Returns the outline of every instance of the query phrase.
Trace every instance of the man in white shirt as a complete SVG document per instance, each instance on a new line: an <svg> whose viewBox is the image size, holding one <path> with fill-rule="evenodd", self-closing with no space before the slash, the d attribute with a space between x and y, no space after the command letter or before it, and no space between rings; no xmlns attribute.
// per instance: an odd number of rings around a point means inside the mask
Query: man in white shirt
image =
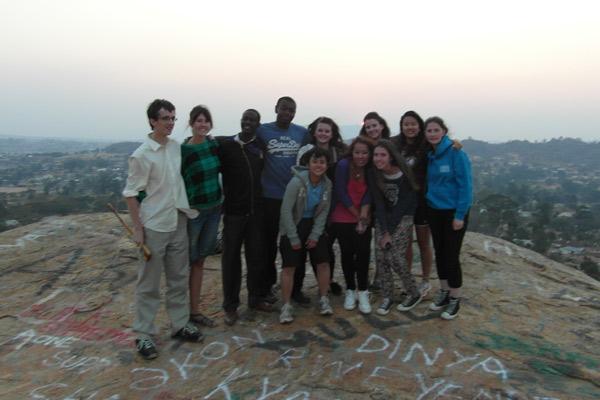
<svg viewBox="0 0 600 400"><path fill-rule="evenodd" d="M133 329L137 334L136 347L141 356L147 359L157 358L158 354L151 336L157 333L154 321L160 305L160 281L163 270L167 279L166 304L167 313L171 321L172 337L183 340L195 342L203 340L203 336L195 325L189 321L188 280L189 268L187 226L187 219L195 217L197 212L189 207L181 172L181 153L179 143L169 138L176 120L175 107L168 100L156 99L148 106L147 115L152 131L129 158L129 170L126 186L123 192L134 227L134 241L139 244L145 243L152 253L150 260L141 263L138 273L135 299L136 303L135 318ZM142 191L146 194L141 203L138 198Z"/></svg>

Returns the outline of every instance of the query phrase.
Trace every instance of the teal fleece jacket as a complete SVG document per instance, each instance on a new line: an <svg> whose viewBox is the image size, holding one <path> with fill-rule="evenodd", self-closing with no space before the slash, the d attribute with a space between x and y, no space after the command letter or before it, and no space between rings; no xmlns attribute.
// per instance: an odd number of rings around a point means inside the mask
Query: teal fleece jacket
<svg viewBox="0 0 600 400"><path fill-rule="evenodd" d="M307 201L307 192L309 183L309 170L305 167L295 166L291 168L293 176L286 188L283 199L280 212L280 224L279 229L280 235L286 235L292 245L301 245L297 230L297 225L302 218ZM326 175L322 175L322 182L324 187L320 201L315 210L314 221L311 232L309 236L309 240L318 240L323 233L328 216L331 200L332 183Z"/></svg>
<svg viewBox="0 0 600 400"><path fill-rule="evenodd" d="M428 205L432 208L442 210L455 210L455 214L454 218L462 221L472 205L472 184L471 167L469 159L467 155L464 151L453 148L453 142L445 134L433 153L431 150L428 154L427 179L427 189L426 198Z"/></svg>

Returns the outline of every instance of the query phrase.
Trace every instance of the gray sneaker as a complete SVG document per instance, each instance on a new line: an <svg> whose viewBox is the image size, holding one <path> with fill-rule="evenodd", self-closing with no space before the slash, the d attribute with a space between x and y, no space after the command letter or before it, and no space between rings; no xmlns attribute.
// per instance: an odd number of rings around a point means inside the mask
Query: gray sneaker
<svg viewBox="0 0 600 400"><path fill-rule="evenodd" d="M435 311L441 310L443 308L449 303L449 292L448 290L440 289L436 295L435 296L432 302L429 307L430 310Z"/></svg>
<svg viewBox="0 0 600 400"><path fill-rule="evenodd" d="M281 324L291 323L294 319L292 314L293 310L293 309L291 305L292 304L286 303L282 306L280 315L279 320Z"/></svg>
<svg viewBox="0 0 600 400"><path fill-rule="evenodd" d="M322 296L319 301L320 314L323 315L331 315L333 314L333 310L330 304L329 299L327 296Z"/></svg>

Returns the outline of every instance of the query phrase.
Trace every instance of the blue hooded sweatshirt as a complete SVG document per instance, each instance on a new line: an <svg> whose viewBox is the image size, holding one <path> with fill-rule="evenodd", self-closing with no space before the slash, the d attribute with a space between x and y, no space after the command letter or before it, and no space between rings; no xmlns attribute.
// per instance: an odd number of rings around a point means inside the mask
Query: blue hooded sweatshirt
<svg viewBox="0 0 600 400"><path fill-rule="evenodd" d="M428 153L427 183L427 189L426 198L428 205L432 208L442 210L455 210L455 219L460 220L464 219L472 204L472 181L470 161L467 155L464 151L453 148L453 142L445 135L440 142L434 151Z"/></svg>

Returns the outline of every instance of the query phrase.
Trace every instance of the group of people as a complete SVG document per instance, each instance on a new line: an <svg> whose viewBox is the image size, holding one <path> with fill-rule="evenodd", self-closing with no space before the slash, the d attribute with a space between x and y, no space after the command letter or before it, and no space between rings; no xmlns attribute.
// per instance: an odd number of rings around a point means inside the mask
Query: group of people
<svg viewBox="0 0 600 400"><path fill-rule="evenodd" d="M459 257L472 199L470 162L461 145L447 136L448 128L440 117L431 117L424 121L415 111L408 111L400 119L400 134L392 137L386 121L376 112L367 113L357 137L347 146L341 138L339 127L330 117L319 117L306 128L293 123L297 103L288 96L279 98L275 106L276 121L262 124L258 110L248 109L241 115L241 132L232 136L212 137L209 133L213 126L211 112L203 105L191 109L188 122L192 135L181 144L170 138L176 119L175 108L169 101L157 99L148 106L147 115L152 131L129 159L129 172L124 192L134 229L134 240L150 249L152 256L140 266L136 286L135 330L137 351L146 359L155 358L158 354L152 336L155 332L154 320L160 304L160 277L164 270L166 281L166 306L174 338L196 342L204 339L198 326L215 326L215 320L201 313L199 307L205 258L213 252L221 216L223 220L223 253L221 258L224 322L231 326L237 322L242 280L241 250L244 245L248 308L271 313L279 297L273 289L277 281L276 253L281 253L281 294L280 323L291 323L294 318L293 303L308 305L312 300L302 292L306 259L308 255L318 283L318 308L321 315L333 315L329 294L341 294L342 288L332 279L335 262L334 241L338 240L345 284L344 309L372 313L370 292L382 291L376 313L387 315L395 303L393 271L401 278L405 295L396 306L397 311L408 311L418 305L431 288L429 281L433 257L430 243L432 238L440 287L428 308L441 311L442 319L454 319L459 313L462 275ZM413 225L421 255L422 280L418 285L411 270ZM373 282L369 286L369 269L374 229L376 263Z"/></svg>

